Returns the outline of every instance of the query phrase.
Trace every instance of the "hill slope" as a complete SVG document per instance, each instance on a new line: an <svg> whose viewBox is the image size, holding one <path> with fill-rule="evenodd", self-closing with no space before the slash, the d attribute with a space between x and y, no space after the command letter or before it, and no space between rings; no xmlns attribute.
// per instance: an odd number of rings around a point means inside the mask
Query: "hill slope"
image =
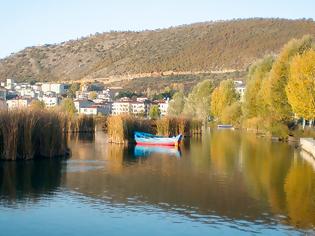
<svg viewBox="0 0 315 236"><path fill-rule="evenodd" d="M10 77L19 80L71 80L85 78L97 78L115 75L134 74L167 71L204 71L233 69L240 70L244 69L257 58L269 53L276 53L289 39L301 37L306 34L315 35L315 22L310 20L260 19L241 20L200 23L153 31L131 32L115 32L99 34L54 45L47 45L27 48L6 58L0 60L0 81Z"/></svg>

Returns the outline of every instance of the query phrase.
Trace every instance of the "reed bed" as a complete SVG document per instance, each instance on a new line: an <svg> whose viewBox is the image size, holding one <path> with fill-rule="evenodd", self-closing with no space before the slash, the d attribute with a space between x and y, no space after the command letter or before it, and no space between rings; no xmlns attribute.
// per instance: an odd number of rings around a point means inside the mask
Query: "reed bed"
<svg viewBox="0 0 315 236"><path fill-rule="evenodd" d="M195 120L190 120L190 135L194 136L195 135L200 135L202 134L203 122L201 120L197 120L193 119Z"/></svg>
<svg viewBox="0 0 315 236"><path fill-rule="evenodd" d="M0 160L25 160L45 157L50 158L58 156L64 156L68 153L67 140L67 135L66 133L68 120L65 115L57 113L44 111L39 111L16 110L14 111L6 111L0 112Z"/></svg>
<svg viewBox="0 0 315 236"><path fill-rule="evenodd" d="M166 117L161 119L155 120L150 120L137 118L129 116L111 116L107 118L107 125L108 142L113 143L125 143L134 142L134 132L139 131L166 136L175 136L180 133L187 137L196 134L201 134L202 122L183 118L176 118Z"/></svg>
<svg viewBox="0 0 315 236"><path fill-rule="evenodd" d="M84 133L94 133L95 131L95 121L93 116L81 115L77 116L68 116L67 115L69 124L68 127L68 132L77 133L83 132Z"/></svg>
<svg viewBox="0 0 315 236"><path fill-rule="evenodd" d="M113 143L117 143L121 144L125 143L134 142L134 131L140 131L144 132L155 133L156 132L152 121L148 120L135 118L130 116L111 116L107 118L107 126L108 142Z"/></svg>
<svg viewBox="0 0 315 236"><path fill-rule="evenodd" d="M180 133L184 135L182 136L188 137L192 135L201 134L202 128L202 122L198 120L193 120L180 117L164 117L164 118L157 120L156 121L156 126L157 134L159 135L170 136L174 136L179 134Z"/></svg>

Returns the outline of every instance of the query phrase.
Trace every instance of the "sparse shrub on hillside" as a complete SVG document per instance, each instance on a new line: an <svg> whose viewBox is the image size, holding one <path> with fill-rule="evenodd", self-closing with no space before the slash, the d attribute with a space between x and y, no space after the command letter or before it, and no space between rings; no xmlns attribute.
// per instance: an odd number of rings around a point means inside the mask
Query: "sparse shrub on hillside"
<svg viewBox="0 0 315 236"><path fill-rule="evenodd" d="M81 79L86 76L101 78L116 75L171 71L203 71L233 69L239 69L243 70L256 59L262 57L267 53L277 53L284 43L293 38L299 38L306 34L315 35L315 22L308 20L262 19L252 19L200 23L161 30L141 32L117 32L105 33L89 37L84 37L78 40L73 40L57 45L48 45L40 47L33 47L27 48L18 54L14 54L8 59L0 60L0 78L18 78L31 77L41 81L46 80L57 80L61 78L65 80ZM79 60L85 65L80 67ZM89 59L85 63L85 58ZM22 57L18 55L26 55Z"/></svg>

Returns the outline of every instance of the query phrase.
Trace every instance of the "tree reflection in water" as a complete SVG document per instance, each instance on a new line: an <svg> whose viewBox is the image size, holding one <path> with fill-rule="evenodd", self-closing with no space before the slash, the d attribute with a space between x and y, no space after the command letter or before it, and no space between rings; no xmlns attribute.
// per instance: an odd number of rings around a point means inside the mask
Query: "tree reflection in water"
<svg viewBox="0 0 315 236"><path fill-rule="evenodd" d="M132 206L136 207L145 205L157 207L165 211L173 211L195 219L197 215L203 222L211 224L211 217L215 216L236 221L244 220L260 224L274 225L279 223L309 230L315 226L315 172L311 164L302 159L299 152L286 143L276 143L248 134L244 134L234 131L216 131L204 135L202 139L191 138L188 149L185 144L181 148L181 158L174 158L173 153L161 152L156 150L142 151L140 157L135 154L135 147L111 144L106 143L106 135L100 132L89 138L78 137L70 142L72 153L71 159L64 161L54 161L50 160L40 161L1 163L0 174L1 178L0 187L1 201L9 201L14 202L32 199L34 201L40 197L55 193L60 188L77 192L91 199L91 206L101 209L104 204ZM101 204L95 204L96 199Z"/></svg>

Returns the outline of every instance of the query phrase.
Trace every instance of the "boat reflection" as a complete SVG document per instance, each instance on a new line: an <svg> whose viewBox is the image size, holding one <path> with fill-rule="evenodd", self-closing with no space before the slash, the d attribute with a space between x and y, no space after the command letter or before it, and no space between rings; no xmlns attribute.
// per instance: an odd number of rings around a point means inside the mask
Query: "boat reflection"
<svg viewBox="0 0 315 236"><path fill-rule="evenodd" d="M136 145L134 149L134 156L137 157L148 157L154 154L165 154L170 156L174 156L178 158L182 157L181 156L181 152L179 148L180 147L163 146L159 146L141 145Z"/></svg>

